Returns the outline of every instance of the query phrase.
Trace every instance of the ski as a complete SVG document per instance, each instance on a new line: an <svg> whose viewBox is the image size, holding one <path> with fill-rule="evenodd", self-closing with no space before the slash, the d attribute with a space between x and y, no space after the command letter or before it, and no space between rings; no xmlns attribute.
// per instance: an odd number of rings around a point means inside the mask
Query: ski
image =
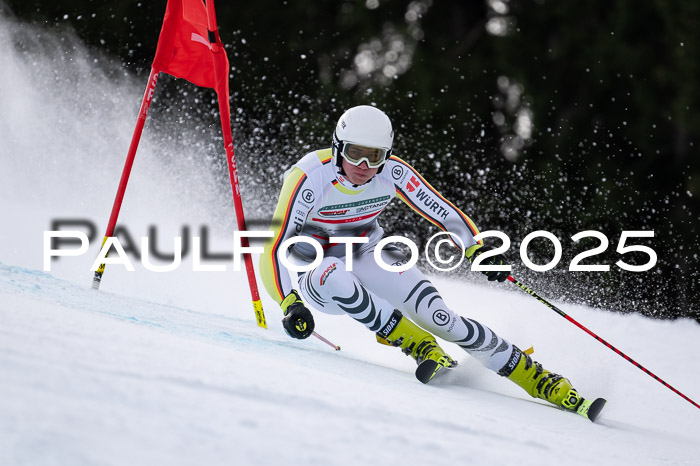
<svg viewBox="0 0 700 466"><path fill-rule="evenodd" d="M602 398L598 398L592 401L584 399L576 410L576 413L588 419L593 422L595 422L606 403L606 400Z"/></svg>
<svg viewBox="0 0 700 466"><path fill-rule="evenodd" d="M455 360L450 366L446 366L438 363L438 362L431 359L427 359L420 363L415 371L415 375L418 380L424 384L428 383L435 378L439 374L443 374L447 372L442 369L449 369L454 367L458 364Z"/></svg>
<svg viewBox="0 0 700 466"><path fill-rule="evenodd" d="M447 366L439 364L436 360L427 359L420 363L416 369L415 374L416 378L423 384L427 384L440 375L448 372L444 369L450 369L457 366L457 361L453 361L453 364ZM603 398L598 398L594 400L583 399L575 410L569 410L588 419L592 422L595 422L599 416L607 401Z"/></svg>

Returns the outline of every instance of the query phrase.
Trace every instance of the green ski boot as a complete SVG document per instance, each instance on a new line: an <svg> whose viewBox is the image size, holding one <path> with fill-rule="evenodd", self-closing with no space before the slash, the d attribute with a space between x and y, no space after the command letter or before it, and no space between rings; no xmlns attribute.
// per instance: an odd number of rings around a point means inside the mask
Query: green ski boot
<svg viewBox="0 0 700 466"><path fill-rule="evenodd" d="M559 375L546 370L539 364L518 348L514 346L514 350L509 363L498 374L506 377L518 385L533 397L542 399L567 410L576 412L584 400L573 387L569 380Z"/></svg>
<svg viewBox="0 0 700 466"><path fill-rule="evenodd" d="M434 336L419 327L408 318L404 318L400 311L395 310L388 322L377 334L377 340L381 343L401 348L403 353L415 359L418 365L415 375L421 383L427 383L435 377L442 369L455 367L457 363L439 346Z"/></svg>

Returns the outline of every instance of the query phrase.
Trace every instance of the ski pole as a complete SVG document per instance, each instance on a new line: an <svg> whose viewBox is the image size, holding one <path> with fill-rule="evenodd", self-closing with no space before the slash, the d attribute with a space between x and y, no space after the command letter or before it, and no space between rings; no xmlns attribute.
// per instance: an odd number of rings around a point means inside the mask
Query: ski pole
<svg viewBox="0 0 700 466"><path fill-rule="evenodd" d="M313 337L314 336L323 342L327 344L337 351L341 350L340 346L335 345L328 340L323 337L314 331L313 333Z"/></svg>
<svg viewBox="0 0 700 466"><path fill-rule="evenodd" d="M511 276L508 276L507 279L512 282L525 292L529 294L543 304L553 310L584 331L609 348L641 370L684 399L696 407L700 409L700 405L673 387L625 354L587 328L558 308L550 303L528 287Z"/></svg>

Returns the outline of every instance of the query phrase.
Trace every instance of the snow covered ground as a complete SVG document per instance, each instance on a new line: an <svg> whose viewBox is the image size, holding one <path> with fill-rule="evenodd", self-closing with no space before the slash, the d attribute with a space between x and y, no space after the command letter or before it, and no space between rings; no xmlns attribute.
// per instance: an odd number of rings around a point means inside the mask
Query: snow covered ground
<svg viewBox="0 0 700 466"><path fill-rule="evenodd" d="M535 344L535 356L570 377L583 394L606 396L609 402L598 424L531 400L515 386L488 371L455 348L450 348L463 364L432 386L421 385L412 375L413 363L394 349L377 345L362 327L345 317L318 318L318 331L343 347L338 353L314 338L301 342L289 339L282 331L275 308L268 306L269 330L256 327L242 280L235 284L241 295L235 302L221 303L221 313L201 311L126 296L120 293L90 290L88 282L76 283L30 269L2 264L0 275L0 464L363 464L381 461L408 461L412 464L608 464L615 465L698 464L700 416L697 409L546 309L526 297L437 281L448 302L459 302L465 292L471 295L472 314L522 345ZM636 316L620 316L577 307L570 311L695 399L699 378L693 352L700 330L693 322L656 322Z"/></svg>
<svg viewBox="0 0 700 466"><path fill-rule="evenodd" d="M507 283L495 287L468 285L436 276L434 281L447 303L524 348L534 345L534 357L550 369L567 375L585 397L605 397L609 402L597 425L528 397L518 387L488 371L454 345L444 345L461 365L431 386L424 386L413 378L414 363L394 349L376 344L372 334L348 317L317 315L317 332L343 347L339 353L317 340L294 341L283 334L277 307L263 295L269 330L256 327L244 272L192 273L189 258L178 271L163 274L108 266L100 292L90 289L90 267L100 243L96 240L84 256L54 261L51 273L42 272L42 235L54 218L91 218L103 233L145 84L92 74L79 44L68 51L49 48L19 54L11 44L17 25L5 22L0 25L0 80L0 125L0 465L167 464L352 464L409 462L413 464L614 465L700 465L700 411L547 308ZM211 226L213 251L227 250L230 234L217 219L231 216L234 208L214 196L189 147L168 147L146 128L120 219L135 236L142 236L150 224L157 224L164 251L182 224ZM565 311L694 400L700 400L700 367L695 356L700 326L691 320L656 321L635 315L623 315L563 304ZM164 148L177 156L166 169L159 164L156 153ZM81 100L76 102L75 89L82 89Z"/></svg>

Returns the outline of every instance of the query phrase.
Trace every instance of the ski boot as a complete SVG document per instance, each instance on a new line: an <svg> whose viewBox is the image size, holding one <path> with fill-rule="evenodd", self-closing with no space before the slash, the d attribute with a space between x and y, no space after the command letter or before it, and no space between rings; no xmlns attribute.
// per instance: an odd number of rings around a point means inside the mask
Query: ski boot
<svg viewBox="0 0 700 466"><path fill-rule="evenodd" d="M418 365L415 374L419 381L426 384L435 377L442 369L455 367L457 363L439 346L434 336L419 327L408 318L404 318L400 311L395 310L388 322L377 334L377 339L380 343L401 348L403 353L415 359Z"/></svg>
<svg viewBox="0 0 700 466"><path fill-rule="evenodd" d="M498 374L506 377L518 385L534 398L540 398L565 409L575 410L582 399L572 385L569 380L559 375L546 370L537 362L532 359L518 348L514 346L512 355L508 364Z"/></svg>
<svg viewBox="0 0 700 466"><path fill-rule="evenodd" d="M577 413L593 421L595 420L605 404L605 400L601 398L592 401L586 400L578 394L568 379L544 369L538 362L534 361L517 347L513 346L513 352L508 364L498 374L504 376L522 388L533 397L543 399L563 409Z"/></svg>

